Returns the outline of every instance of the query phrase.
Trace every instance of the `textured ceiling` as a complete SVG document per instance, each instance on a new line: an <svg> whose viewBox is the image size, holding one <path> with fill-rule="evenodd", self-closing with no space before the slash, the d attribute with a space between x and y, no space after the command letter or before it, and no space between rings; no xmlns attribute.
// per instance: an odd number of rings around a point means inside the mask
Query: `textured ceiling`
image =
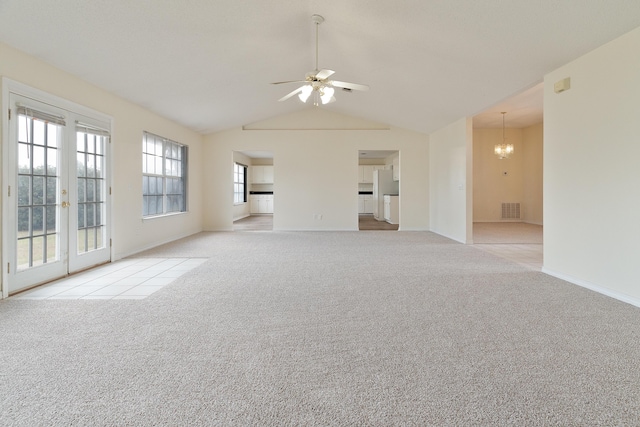
<svg viewBox="0 0 640 427"><path fill-rule="evenodd" d="M406 0L384 1L356 0L245 0L241 1L99 0L1 0L0 5L0 40L107 90L203 133L237 127L307 107L294 98L280 104L276 101L297 86L272 86L269 82L300 79L315 66L315 29L310 17L316 12L327 19L320 27L319 67L333 69L337 80L367 84L372 88L367 92L336 92L337 102L320 108L427 133L466 116L474 116L492 109L474 120L476 127L487 127L500 112L500 103L540 82L546 73L640 25L640 0L587 1L583 0Z"/></svg>

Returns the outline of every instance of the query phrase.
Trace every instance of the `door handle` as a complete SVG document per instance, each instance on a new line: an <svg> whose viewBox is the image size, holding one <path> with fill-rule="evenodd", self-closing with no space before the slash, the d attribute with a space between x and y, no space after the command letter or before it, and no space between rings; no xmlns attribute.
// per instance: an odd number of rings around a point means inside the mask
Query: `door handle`
<svg viewBox="0 0 640 427"><path fill-rule="evenodd" d="M64 200L61 204L62 207L65 208L70 206L70 203L69 203L65 201Z"/></svg>

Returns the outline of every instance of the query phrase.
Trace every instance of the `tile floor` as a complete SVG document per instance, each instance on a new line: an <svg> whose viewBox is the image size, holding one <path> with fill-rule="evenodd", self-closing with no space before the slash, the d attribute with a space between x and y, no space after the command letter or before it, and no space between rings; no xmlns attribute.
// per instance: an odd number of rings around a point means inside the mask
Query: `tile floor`
<svg viewBox="0 0 640 427"><path fill-rule="evenodd" d="M473 246L502 258L515 262L533 270L541 271L543 263L543 244L475 244Z"/></svg>
<svg viewBox="0 0 640 427"><path fill-rule="evenodd" d="M543 265L543 226L524 223L474 223L473 236L475 247L500 257L520 264L533 270L540 271Z"/></svg>
<svg viewBox="0 0 640 427"><path fill-rule="evenodd" d="M207 258L129 258L105 265L52 282L18 294L11 298L16 299L44 300L49 299L143 299L167 285L183 274L205 262Z"/></svg>

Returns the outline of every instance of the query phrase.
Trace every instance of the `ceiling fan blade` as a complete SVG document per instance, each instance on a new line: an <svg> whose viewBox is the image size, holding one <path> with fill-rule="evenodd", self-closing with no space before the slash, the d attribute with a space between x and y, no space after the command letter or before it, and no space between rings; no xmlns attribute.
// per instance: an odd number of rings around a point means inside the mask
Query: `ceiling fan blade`
<svg viewBox="0 0 640 427"><path fill-rule="evenodd" d="M315 74L315 78L318 80L323 80L329 77L335 73L335 71L326 69L322 69Z"/></svg>
<svg viewBox="0 0 640 427"><path fill-rule="evenodd" d="M303 80L295 80L291 81L286 81L276 82L270 83L273 85L283 84L294 83L304 83L307 81Z"/></svg>
<svg viewBox="0 0 640 427"><path fill-rule="evenodd" d="M354 90L365 91L369 90L369 86L360 84L346 82L338 81L334 81L336 80L329 82L332 86L340 88L344 88Z"/></svg>
<svg viewBox="0 0 640 427"><path fill-rule="evenodd" d="M301 91L304 86L302 86L294 90L277 101L281 102L286 100L297 94Z"/></svg>

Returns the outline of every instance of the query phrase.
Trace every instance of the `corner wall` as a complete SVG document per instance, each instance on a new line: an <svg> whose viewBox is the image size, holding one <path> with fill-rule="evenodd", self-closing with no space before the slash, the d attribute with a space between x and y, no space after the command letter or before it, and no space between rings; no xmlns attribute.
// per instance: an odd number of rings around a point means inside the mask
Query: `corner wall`
<svg viewBox="0 0 640 427"><path fill-rule="evenodd" d="M473 195L473 155L472 118L463 118L429 135L429 146L430 222L430 229L434 232L462 243L472 243Z"/></svg>
<svg viewBox="0 0 640 427"><path fill-rule="evenodd" d="M532 224L543 225L543 124L541 123L523 129L523 151L524 155L523 170L523 221Z"/></svg>
<svg viewBox="0 0 640 427"><path fill-rule="evenodd" d="M640 252L640 168L638 164L640 157L640 73L640 27L547 75L544 84L544 272L640 306L640 264L637 259ZM554 83L567 77L571 78L571 89L558 94L554 93Z"/></svg>

